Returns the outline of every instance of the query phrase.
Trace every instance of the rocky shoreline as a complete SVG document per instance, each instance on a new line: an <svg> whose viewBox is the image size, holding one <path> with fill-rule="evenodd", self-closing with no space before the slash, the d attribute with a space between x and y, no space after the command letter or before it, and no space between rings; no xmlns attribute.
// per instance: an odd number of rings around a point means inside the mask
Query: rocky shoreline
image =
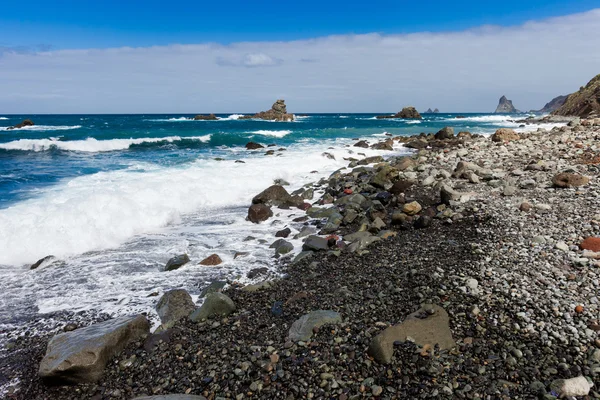
<svg viewBox="0 0 600 400"><path fill-rule="evenodd" d="M186 318L194 307L179 293L177 306L188 311L152 335L138 334L108 362L98 382L69 386L46 386L37 375L49 336L24 336L13 342L8 355L0 362L0 380L17 381L8 399L130 399L147 395L190 394L212 399L227 398L319 399L404 398L524 399L581 396L600 397L591 383L600 381L600 307L597 295L600 284L600 246L594 238L600 236L600 119L587 119L547 131L519 133L501 129L492 139L444 129L436 134L392 138L380 143L357 142L355 146L388 149L399 142L416 151L411 157L379 157L348 159L350 167L290 195L275 188L276 198L261 194L252 202L261 208L297 207L296 217L286 225L290 232L274 233L274 251L280 256L284 278L243 287L233 282L225 289L208 295L212 300ZM286 236L306 234L303 251L292 260ZM308 205L306 191L324 192L320 198ZM209 303L228 306L206 310Z"/></svg>

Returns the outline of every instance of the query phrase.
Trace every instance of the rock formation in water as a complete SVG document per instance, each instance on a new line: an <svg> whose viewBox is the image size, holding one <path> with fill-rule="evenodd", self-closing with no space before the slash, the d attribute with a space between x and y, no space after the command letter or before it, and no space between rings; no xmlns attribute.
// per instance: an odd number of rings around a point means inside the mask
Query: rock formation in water
<svg viewBox="0 0 600 400"><path fill-rule="evenodd" d="M277 121L294 121L294 114L287 113L287 109L284 100L280 99L273 104L271 109L267 111L263 111L253 115L249 115L240 117L239 119L259 119Z"/></svg>
<svg viewBox="0 0 600 400"><path fill-rule="evenodd" d="M502 96L499 101L499 103L495 111L495 113L515 113L519 112L514 106L512 102L512 101L507 99L506 96Z"/></svg>
<svg viewBox="0 0 600 400"><path fill-rule="evenodd" d="M408 107L404 107L401 111L394 115L380 115L375 118L379 119L390 119L394 118L411 119L422 119L422 117L415 108L415 107L410 106Z"/></svg>
<svg viewBox="0 0 600 400"><path fill-rule="evenodd" d="M553 112L562 106L565 102L568 96L569 95L562 95L554 98L549 102L545 104L543 108L539 110L532 110L532 112L541 113L551 113Z"/></svg>
<svg viewBox="0 0 600 400"><path fill-rule="evenodd" d="M581 87L579 91L569 95L561 107L552 112L553 115L566 116L575 116L585 118L600 115L600 74L589 81L585 87Z"/></svg>
<svg viewBox="0 0 600 400"><path fill-rule="evenodd" d="M218 117L214 114L212 113L208 115L197 115L192 119L197 120L218 120Z"/></svg>
<svg viewBox="0 0 600 400"><path fill-rule="evenodd" d="M435 108L433 112L434 113L439 113L440 112L438 108Z"/></svg>
<svg viewBox="0 0 600 400"><path fill-rule="evenodd" d="M28 126L33 126L34 124L33 120L27 119L16 125L15 126L9 127L8 126L7 130L19 129Z"/></svg>

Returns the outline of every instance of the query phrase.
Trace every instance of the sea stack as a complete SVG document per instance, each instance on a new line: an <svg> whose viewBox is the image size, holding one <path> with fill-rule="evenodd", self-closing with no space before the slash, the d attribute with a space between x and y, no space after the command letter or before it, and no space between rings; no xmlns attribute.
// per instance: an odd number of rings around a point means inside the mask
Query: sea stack
<svg viewBox="0 0 600 400"><path fill-rule="evenodd" d="M512 100L508 100L504 94L500 99L497 107L495 111L495 113L517 113L518 111L514 106L512 102Z"/></svg>
<svg viewBox="0 0 600 400"><path fill-rule="evenodd" d="M8 127L7 130L20 129L24 127L30 126L34 126L34 122L33 121L29 119L26 119L20 123L15 125L11 127Z"/></svg>
<svg viewBox="0 0 600 400"><path fill-rule="evenodd" d="M294 120L294 114L287 113L287 109L285 104L285 100L279 98L272 106L270 110L266 111L263 111L253 115L249 115L240 117L239 119L259 119L275 121L279 121L286 122Z"/></svg>
<svg viewBox="0 0 600 400"><path fill-rule="evenodd" d="M422 117L416 109L415 107L411 106L407 107L404 107L401 111L396 114L392 115L380 115L375 118L379 119L391 119L395 118L410 119L422 119Z"/></svg>
<svg viewBox="0 0 600 400"><path fill-rule="evenodd" d="M585 87L581 87L579 91L572 94L567 97L563 105L552 113L553 115L566 116L574 116L584 118L600 115L600 74L589 81Z"/></svg>

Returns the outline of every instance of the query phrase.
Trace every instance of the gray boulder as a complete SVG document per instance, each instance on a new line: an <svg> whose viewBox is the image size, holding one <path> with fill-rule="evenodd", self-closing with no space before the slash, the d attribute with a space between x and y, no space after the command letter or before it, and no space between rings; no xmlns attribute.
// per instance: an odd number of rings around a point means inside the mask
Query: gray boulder
<svg viewBox="0 0 600 400"><path fill-rule="evenodd" d="M187 291L183 289L176 289L168 291L164 294L156 305L156 309L164 329L170 328L178 321L189 316L194 311L196 307L191 297Z"/></svg>
<svg viewBox="0 0 600 400"><path fill-rule="evenodd" d="M286 207L295 206L297 207L303 203L303 199L299 196L291 196L283 186L279 185L273 185L257 195L252 199L252 204L263 204L269 206Z"/></svg>
<svg viewBox="0 0 600 400"><path fill-rule="evenodd" d="M312 336L313 330L327 324L338 324L342 322L342 319L340 314L336 312L328 310L316 310L318 311L313 311L301 317L293 323L289 331L288 338L292 341L306 341Z"/></svg>
<svg viewBox="0 0 600 400"><path fill-rule="evenodd" d="M207 295L205 300L201 307L195 311L190 316L190 320L197 322L213 316L225 316L229 315L235 311L236 307L233 301L223 293L215 292Z"/></svg>
<svg viewBox="0 0 600 400"><path fill-rule="evenodd" d="M311 251L328 250L329 248L328 244L328 240L324 238L318 236L312 235L307 238L303 245L302 249L305 251Z"/></svg>
<svg viewBox="0 0 600 400"><path fill-rule="evenodd" d="M145 316L140 315L133 317L123 317L107 321L54 336L49 342L46 353L40 364L39 375L45 383L52 385L70 385L82 383L93 383L100 379L107 362L131 342L138 340L149 333L150 325Z"/></svg>
<svg viewBox="0 0 600 400"><path fill-rule="evenodd" d="M454 129L451 127L444 127L434 135L435 139L439 140L452 139L454 136Z"/></svg>

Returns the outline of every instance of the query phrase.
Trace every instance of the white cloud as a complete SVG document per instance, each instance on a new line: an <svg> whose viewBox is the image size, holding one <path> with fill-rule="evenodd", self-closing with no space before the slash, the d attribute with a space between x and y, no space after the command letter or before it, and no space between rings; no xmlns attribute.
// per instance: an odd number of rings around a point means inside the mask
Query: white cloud
<svg viewBox="0 0 600 400"><path fill-rule="evenodd" d="M597 33L600 17L599 10L529 23L514 27L485 26L467 31L400 35L342 35L286 42L247 42L228 45L208 44L105 49L63 50L39 52L0 51L0 113L173 112L251 112L265 109L277 98L286 98L290 112L392 112L408 104L423 109L436 107L443 111L493 111L500 96L504 94L520 109L540 108L554 96L575 91L600 71L600 37Z"/></svg>

